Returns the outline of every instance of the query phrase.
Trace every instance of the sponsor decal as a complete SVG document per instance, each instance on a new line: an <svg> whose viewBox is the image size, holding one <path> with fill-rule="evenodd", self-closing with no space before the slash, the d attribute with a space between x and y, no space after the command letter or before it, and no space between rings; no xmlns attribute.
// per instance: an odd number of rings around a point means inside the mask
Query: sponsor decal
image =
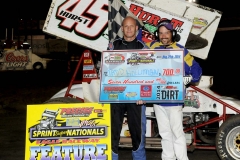
<svg viewBox="0 0 240 160"><path fill-rule="evenodd" d="M180 82L173 82L169 81L168 83L167 81L167 85L180 84Z"/></svg>
<svg viewBox="0 0 240 160"><path fill-rule="evenodd" d="M144 38L142 38L144 42L145 39L145 42L151 41L155 40L155 36L151 33L147 31L143 30L142 32L142 36Z"/></svg>
<svg viewBox="0 0 240 160"><path fill-rule="evenodd" d="M80 128L85 127L92 127L96 126L96 124L95 120L90 120L92 119L88 120L81 120L81 122L79 126Z"/></svg>
<svg viewBox="0 0 240 160"><path fill-rule="evenodd" d="M80 124L80 120L75 118L69 118L67 119L66 120L66 126L79 126Z"/></svg>
<svg viewBox="0 0 240 160"><path fill-rule="evenodd" d="M83 65L83 70L93 70L94 69L94 65Z"/></svg>
<svg viewBox="0 0 240 160"><path fill-rule="evenodd" d="M99 113L98 112L97 117L103 117L105 115L103 113Z"/></svg>
<svg viewBox="0 0 240 160"><path fill-rule="evenodd" d="M108 99L118 99L118 94L109 94Z"/></svg>
<svg viewBox="0 0 240 160"><path fill-rule="evenodd" d="M75 108L61 108L61 110L60 114L61 118L72 117L89 117L90 114L92 114L92 112L94 108L95 107L79 107Z"/></svg>
<svg viewBox="0 0 240 160"><path fill-rule="evenodd" d="M173 89L177 89L177 86L162 86L162 89L166 89L170 90Z"/></svg>
<svg viewBox="0 0 240 160"><path fill-rule="evenodd" d="M110 93L114 92L117 93L121 93L125 91L126 87L127 86L105 86L104 89L105 94L106 93Z"/></svg>
<svg viewBox="0 0 240 160"><path fill-rule="evenodd" d="M104 57L105 61L105 63L124 63L125 62L125 58L124 55L120 54L109 54L108 56Z"/></svg>
<svg viewBox="0 0 240 160"><path fill-rule="evenodd" d="M85 59L84 62L85 64L90 63L92 63L92 60L90 59Z"/></svg>
<svg viewBox="0 0 240 160"><path fill-rule="evenodd" d="M83 78L97 78L97 74L83 74Z"/></svg>
<svg viewBox="0 0 240 160"><path fill-rule="evenodd" d="M201 18L194 17L193 22L193 28L198 29L202 29L204 27L208 25L207 19L206 21L205 19Z"/></svg>
<svg viewBox="0 0 240 160"><path fill-rule="evenodd" d="M162 86L157 86L157 93L156 98L160 100L177 100L179 95L179 90L171 89L172 90L162 89Z"/></svg>
<svg viewBox="0 0 240 160"><path fill-rule="evenodd" d="M126 95L126 97L133 97L137 96L137 93L135 92L127 92Z"/></svg>
<svg viewBox="0 0 240 160"><path fill-rule="evenodd" d="M113 50L113 43L111 41L108 45L108 48L111 50Z"/></svg>
<svg viewBox="0 0 240 160"><path fill-rule="evenodd" d="M4 62L2 62L6 67L7 68L26 68L26 67L30 61L29 56L27 55L16 55L12 52L8 53L5 53Z"/></svg>
<svg viewBox="0 0 240 160"><path fill-rule="evenodd" d="M141 85L140 88L140 97L151 97L152 95L152 86L150 85Z"/></svg>
<svg viewBox="0 0 240 160"><path fill-rule="evenodd" d="M84 57L89 57L90 56L89 52L84 52Z"/></svg>
<svg viewBox="0 0 240 160"><path fill-rule="evenodd" d="M148 24L148 25L145 26L148 28L150 27L149 24L156 26L157 26L158 22L168 18L161 17L158 15L156 15L152 13L148 12L143 9L145 8L141 6L136 4L131 4L129 10L140 19L144 22ZM181 33L184 30L180 27L185 23L183 21L173 18L172 18L171 22L172 22L174 29L178 31L177 32ZM154 29L156 28L152 29L152 33L157 29Z"/></svg>
<svg viewBox="0 0 240 160"><path fill-rule="evenodd" d="M157 78L156 81L160 84L166 84L166 80L162 78Z"/></svg>
<svg viewBox="0 0 240 160"><path fill-rule="evenodd" d="M195 108L199 108L200 106L199 96L197 91L195 90L187 90L185 96L184 102L184 106L192 107Z"/></svg>
<svg viewBox="0 0 240 160"><path fill-rule="evenodd" d="M104 109L105 110L101 109L94 109L94 113L102 113L108 111Z"/></svg>
<svg viewBox="0 0 240 160"><path fill-rule="evenodd" d="M135 52L133 53L131 53L131 57L127 59L127 64L134 65L138 65L140 63L144 64L155 63L154 54L153 52L141 52L143 53L139 52L140 53Z"/></svg>

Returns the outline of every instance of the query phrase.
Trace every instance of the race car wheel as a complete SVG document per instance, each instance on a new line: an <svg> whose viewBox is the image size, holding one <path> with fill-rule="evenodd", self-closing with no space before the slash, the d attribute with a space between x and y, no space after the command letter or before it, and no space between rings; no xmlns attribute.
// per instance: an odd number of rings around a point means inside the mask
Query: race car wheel
<svg viewBox="0 0 240 160"><path fill-rule="evenodd" d="M81 103L83 102L77 99L66 97L60 97L56 98L50 99L44 102L44 104L56 104L71 103Z"/></svg>
<svg viewBox="0 0 240 160"><path fill-rule="evenodd" d="M51 131L54 127L54 124L52 123L49 124L49 128Z"/></svg>
<svg viewBox="0 0 240 160"><path fill-rule="evenodd" d="M41 126L39 125L37 125L36 128L37 131L41 131Z"/></svg>
<svg viewBox="0 0 240 160"><path fill-rule="evenodd" d="M217 152L221 160L233 160L240 159L240 115L234 115L229 118L224 122L223 123L219 129L216 136L216 146Z"/></svg>
<svg viewBox="0 0 240 160"><path fill-rule="evenodd" d="M43 64L41 62L37 62L33 64L33 69L36 70L42 70L43 68Z"/></svg>

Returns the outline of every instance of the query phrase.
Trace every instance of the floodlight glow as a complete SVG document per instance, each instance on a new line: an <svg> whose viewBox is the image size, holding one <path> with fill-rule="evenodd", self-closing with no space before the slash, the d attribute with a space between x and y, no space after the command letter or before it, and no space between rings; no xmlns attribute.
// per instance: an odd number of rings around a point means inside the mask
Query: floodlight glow
<svg viewBox="0 0 240 160"><path fill-rule="evenodd" d="M191 3L197 3L197 1L195 0L185 0Z"/></svg>

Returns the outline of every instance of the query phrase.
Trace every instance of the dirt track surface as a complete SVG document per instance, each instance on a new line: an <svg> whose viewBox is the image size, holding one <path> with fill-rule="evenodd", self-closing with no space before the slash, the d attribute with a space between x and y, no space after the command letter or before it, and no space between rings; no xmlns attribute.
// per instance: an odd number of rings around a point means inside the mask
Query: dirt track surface
<svg viewBox="0 0 240 160"><path fill-rule="evenodd" d="M56 93L60 90L68 86L72 73L68 74L65 69L57 66L55 67L57 68L38 72L33 71L25 72L20 71L16 72L0 72L0 114L1 118L0 127L0 160L23 160L25 155L25 138L26 116L26 106L29 104L41 104L50 98ZM218 156L214 150L208 151L196 150L192 153L188 153L189 159L192 160L219 160ZM147 150L147 160L161 160L161 150ZM131 149L120 149L119 156L120 160L131 160Z"/></svg>
<svg viewBox="0 0 240 160"><path fill-rule="evenodd" d="M68 74L62 74L58 72L50 71L38 71L40 72L30 71L26 72L22 71L12 71L8 72L0 72L0 108L1 108L0 112L9 111L14 111L15 109L26 110L26 105L31 104L40 104L52 97L56 93L60 90L67 86L70 81Z"/></svg>

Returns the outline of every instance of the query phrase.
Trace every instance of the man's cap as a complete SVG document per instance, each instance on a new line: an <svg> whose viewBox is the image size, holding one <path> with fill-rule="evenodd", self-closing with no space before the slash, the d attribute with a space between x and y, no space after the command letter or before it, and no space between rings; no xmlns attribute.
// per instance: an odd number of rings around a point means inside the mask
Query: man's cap
<svg viewBox="0 0 240 160"><path fill-rule="evenodd" d="M159 22L158 26L158 30L161 26L165 26L167 29L172 31L173 30L173 26L171 22L172 21L166 20L162 20L164 21Z"/></svg>

